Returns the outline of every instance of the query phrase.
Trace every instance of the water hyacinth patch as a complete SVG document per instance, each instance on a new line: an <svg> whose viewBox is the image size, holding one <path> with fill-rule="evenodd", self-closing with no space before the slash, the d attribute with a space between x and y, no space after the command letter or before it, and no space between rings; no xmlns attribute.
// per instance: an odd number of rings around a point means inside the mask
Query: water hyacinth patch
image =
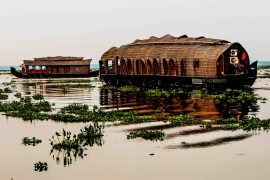
<svg viewBox="0 0 270 180"><path fill-rule="evenodd" d="M164 139L165 133L161 130L137 130L139 131L131 132L127 135L127 139L129 139L142 138L146 140L157 141L163 141Z"/></svg>
<svg viewBox="0 0 270 180"><path fill-rule="evenodd" d="M19 117L24 119L25 120L30 120L39 119L41 120L48 119L48 114L43 112L48 112L52 110L51 104L47 101L40 101L33 103L30 97L24 97L26 98L21 98L20 101L14 101L10 102L0 103L0 111L5 113L6 116Z"/></svg>
<svg viewBox="0 0 270 180"><path fill-rule="evenodd" d="M101 146L103 145L103 141L102 139L104 126L99 125L96 123L93 125L89 124L91 125L85 127L81 129L79 134L73 134L72 136L71 132L67 131L63 129L62 134L56 132L54 136L53 135L51 140L50 138L50 143L52 147L50 154L56 154L56 161L59 162L60 160L60 152L64 153L63 154L64 162L63 160L64 166L72 164L72 160L74 156L75 160L78 157L82 158L87 154L84 154L84 150L86 150L85 146L92 146L96 145ZM55 155L53 155L54 159Z"/></svg>
<svg viewBox="0 0 270 180"><path fill-rule="evenodd" d="M44 96L40 94L36 94L31 97L35 100L43 100L44 98Z"/></svg>
<svg viewBox="0 0 270 180"><path fill-rule="evenodd" d="M19 98L23 97L22 96L22 94L21 93L18 93L14 94L14 97Z"/></svg>
<svg viewBox="0 0 270 180"><path fill-rule="evenodd" d="M161 108L157 109L154 111L156 115L157 114L161 114L165 112L165 110L163 109L159 109Z"/></svg>
<svg viewBox="0 0 270 180"><path fill-rule="evenodd" d="M63 129L62 134L56 132L54 137L53 135L51 140L50 138L50 145L51 143L53 149L57 150L61 150L61 149L69 151L74 150L79 150L83 148L81 147L88 145L92 146L95 144L100 145L98 146L102 145L102 142L101 141L95 141L99 143L86 143L90 141L90 139L99 139L101 140L102 137L104 132L103 133L104 126L99 125L96 123L94 123L94 125L89 124L91 125L85 127L81 129L79 134L77 136L76 134L72 135L71 132L67 131Z"/></svg>
<svg viewBox="0 0 270 180"><path fill-rule="evenodd" d="M170 92L166 90L162 89L155 88L157 89L148 89L146 92L147 95L151 97L158 97L162 96L169 97L170 96Z"/></svg>
<svg viewBox="0 0 270 180"><path fill-rule="evenodd" d="M260 99L261 99L260 97L256 97L251 91L247 90L229 89L224 90L226 91L219 91L213 92L204 96L209 98L212 99L215 104L218 105L224 104L233 105L237 103L243 104L255 102Z"/></svg>
<svg viewBox="0 0 270 180"><path fill-rule="evenodd" d="M137 92L141 91L141 88L136 86L117 86L105 85L107 86L102 86L101 89L110 90L124 92Z"/></svg>
<svg viewBox="0 0 270 180"><path fill-rule="evenodd" d="M81 114L87 112L89 110L89 106L88 105L84 105L79 103L73 103L69 105L60 109L60 112L63 113L79 114Z"/></svg>
<svg viewBox="0 0 270 180"><path fill-rule="evenodd" d="M34 170L39 172L46 171L48 170L48 166L47 162L42 162L40 161L34 164Z"/></svg>
<svg viewBox="0 0 270 180"><path fill-rule="evenodd" d="M36 145L42 142L43 141L34 137L31 138L25 137L22 139L22 144L26 146L29 145L35 146Z"/></svg>
<svg viewBox="0 0 270 180"><path fill-rule="evenodd" d="M12 90L10 88L6 87L5 87L3 91L5 93L12 93Z"/></svg>
<svg viewBox="0 0 270 180"><path fill-rule="evenodd" d="M239 129L239 125L237 124L225 124L222 128L223 130L234 131Z"/></svg>
<svg viewBox="0 0 270 180"><path fill-rule="evenodd" d="M7 100L8 99L8 95L6 94L1 94L0 92L0 100Z"/></svg>
<svg viewBox="0 0 270 180"><path fill-rule="evenodd" d="M234 118L230 118L222 120L221 119L217 120L217 123L222 124L224 124L223 129L226 130L230 130L234 131L240 129L244 130L245 131L258 131L262 130L267 131L270 129L270 119L262 120L255 116L245 116L245 117L239 120L238 120Z"/></svg>
<svg viewBox="0 0 270 180"><path fill-rule="evenodd" d="M179 114L181 115L173 115L168 117L168 121L170 122L172 126L184 126L191 125L192 123L192 117L189 115L183 114Z"/></svg>
<svg viewBox="0 0 270 180"><path fill-rule="evenodd" d="M143 116L139 116L135 114L136 113L130 111L128 112L123 112L118 110L110 111L105 112L103 109L96 107L98 106L93 106L93 110L88 110L88 106L86 105L76 104L76 103L60 109L60 112L53 114L50 115L50 119L58 121L71 122L87 122L91 121L96 122L119 122L122 124L129 124L136 123L149 122L154 120L154 118Z"/></svg>

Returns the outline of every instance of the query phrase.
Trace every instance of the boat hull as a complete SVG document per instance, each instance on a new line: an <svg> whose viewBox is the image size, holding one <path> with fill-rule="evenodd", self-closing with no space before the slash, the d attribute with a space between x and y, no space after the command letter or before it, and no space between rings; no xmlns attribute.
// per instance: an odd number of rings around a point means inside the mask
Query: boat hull
<svg viewBox="0 0 270 180"><path fill-rule="evenodd" d="M91 71L87 74L24 74L16 70L15 68L11 67L11 73L18 78L76 78L93 77L97 77L99 74L99 70L93 71Z"/></svg>

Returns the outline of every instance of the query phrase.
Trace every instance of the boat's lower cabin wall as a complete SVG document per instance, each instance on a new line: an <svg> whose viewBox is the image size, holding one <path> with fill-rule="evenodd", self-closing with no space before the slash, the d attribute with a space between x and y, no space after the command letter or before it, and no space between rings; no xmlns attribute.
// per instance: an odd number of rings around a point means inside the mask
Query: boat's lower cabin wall
<svg viewBox="0 0 270 180"><path fill-rule="evenodd" d="M88 66L70 66L70 73L73 74L88 74L90 70L90 67Z"/></svg>

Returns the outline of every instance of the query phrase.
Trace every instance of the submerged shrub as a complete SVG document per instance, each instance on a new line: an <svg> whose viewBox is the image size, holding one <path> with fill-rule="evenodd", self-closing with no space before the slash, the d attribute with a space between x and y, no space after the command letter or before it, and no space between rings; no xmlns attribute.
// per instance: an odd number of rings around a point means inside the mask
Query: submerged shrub
<svg viewBox="0 0 270 180"><path fill-rule="evenodd" d="M154 141L163 141L164 139L165 133L161 130L137 130L139 131L131 132L127 135L127 139L143 138L144 139Z"/></svg>

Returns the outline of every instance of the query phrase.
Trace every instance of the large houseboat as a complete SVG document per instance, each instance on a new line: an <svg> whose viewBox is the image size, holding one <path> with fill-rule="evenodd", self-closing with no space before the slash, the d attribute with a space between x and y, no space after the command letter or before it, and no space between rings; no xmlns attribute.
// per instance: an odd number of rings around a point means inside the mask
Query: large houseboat
<svg viewBox="0 0 270 180"><path fill-rule="evenodd" d="M178 37L174 37L170 35L166 35L160 38L152 36L148 39L142 40L136 40L132 43L118 47L112 47L103 54L99 62L101 79L107 84L120 85L160 86L179 86L186 85L221 86L229 86L233 87L244 86L252 86L257 76L257 61L250 64L249 55L240 43L231 43L225 40L200 37L189 37L185 35Z"/></svg>
<svg viewBox="0 0 270 180"><path fill-rule="evenodd" d="M95 77L99 75L99 71L98 70L94 71L91 71L90 68L91 59L85 59L84 61L83 57L67 57L58 56L54 57L34 58L34 60L24 60L22 66L21 64L22 70L18 72L15 68L11 67L11 73L15 76L19 78L49 78L47 77L54 78L66 78L89 77Z"/></svg>

